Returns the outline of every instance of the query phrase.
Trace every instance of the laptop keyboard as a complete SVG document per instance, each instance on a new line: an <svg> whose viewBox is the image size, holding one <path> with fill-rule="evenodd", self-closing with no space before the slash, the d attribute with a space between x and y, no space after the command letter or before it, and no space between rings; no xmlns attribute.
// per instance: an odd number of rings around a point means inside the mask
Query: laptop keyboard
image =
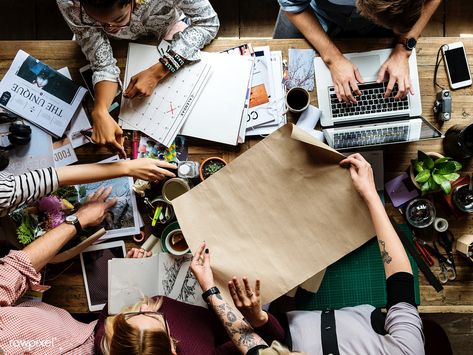
<svg viewBox="0 0 473 355"><path fill-rule="evenodd" d="M362 94L361 96L356 97L357 104L339 102L335 94L335 89L332 87L329 88L330 101L331 103L332 117L336 118L337 117L356 116L375 113L400 111L409 109L409 102L407 96L399 100L394 99L398 92L397 83L394 87L391 96L387 98L384 98L387 82L378 83L358 84L358 86Z"/></svg>
<svg viewBox="0 0 473 355"><path fill-rule="evenodd" d="M409 135L409 125L402 126L381 128L369 128L361 130L334 133L334 149L343 148L356 147L379 144L408 141Z"/></svg>

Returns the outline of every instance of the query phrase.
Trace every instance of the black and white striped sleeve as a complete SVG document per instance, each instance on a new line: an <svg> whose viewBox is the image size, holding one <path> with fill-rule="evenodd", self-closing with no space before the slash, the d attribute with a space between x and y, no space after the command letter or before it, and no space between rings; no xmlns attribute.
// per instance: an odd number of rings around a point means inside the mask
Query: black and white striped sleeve
<svg viewBox="0 0 473 355"><path fill-rule="evenodd" d="M36 170L19 175L13 175L6 173L0 173L0 216L4 216L13 211L17 208L32 201L36 200L54 191L58 188L58 178L55 168L48 168Z"/></svg>

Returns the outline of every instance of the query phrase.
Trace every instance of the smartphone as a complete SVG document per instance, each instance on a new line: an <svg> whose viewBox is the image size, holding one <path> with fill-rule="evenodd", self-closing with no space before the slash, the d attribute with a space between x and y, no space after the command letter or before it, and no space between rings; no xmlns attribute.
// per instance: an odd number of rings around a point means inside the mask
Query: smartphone
<svg viewBox="0 0 473 355"><path fill-rule="evenodd" d="M92 78L93 72L90 65L86 65L86 66L80 68L79 71L82 78L92 98L94 99L95 94L94 92L94 88Z"/></svg>
<svg viewBox="0 0 473 355"><path fill-rule="evenodd" d="M461 42L454 42L456 43L447 44L442 47L442 50L447 72L450 86L453 89L457 89L465 87L472 85L472 80L463 43Z"/></svg>

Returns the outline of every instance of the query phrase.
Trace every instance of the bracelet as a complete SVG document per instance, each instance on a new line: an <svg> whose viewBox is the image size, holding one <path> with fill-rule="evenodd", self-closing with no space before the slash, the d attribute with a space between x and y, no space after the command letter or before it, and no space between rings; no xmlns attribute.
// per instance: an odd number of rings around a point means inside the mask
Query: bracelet
<svg viewBox="0 0 473 355"><path fill-rule="evenodd" d="M171 64L167 58L163 57L162 57L158 59L160 60L159 61L169 72L174 73L178 70Z"/></svg>
<svg viewBox="0 0 473 355"><path fill-rule="evenodd" d="M168 52L164 55L168 61L169 62L170 62L175 69L178 70L180 67L179 63L177 62L169 52Z"/></svg>
<svg viewBox="0 0 473 355"><path fill-rule="evenodd" d="M204 302L208 303L208 299L211 295L220 294L220 290L216 287L214 286L209 289L202 294L202 299L203 297Z"/></svg>

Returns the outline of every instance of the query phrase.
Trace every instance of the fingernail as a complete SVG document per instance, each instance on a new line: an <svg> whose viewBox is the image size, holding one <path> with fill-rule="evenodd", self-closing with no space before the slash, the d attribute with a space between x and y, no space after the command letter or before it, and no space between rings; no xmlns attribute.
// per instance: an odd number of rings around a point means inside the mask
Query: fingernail
<svg viewBox="0 0 473 355"><path fill-rule="evenodd" d="M207 254L209 254L209 250L207 247L205 250L206 255Z"/></svg>

